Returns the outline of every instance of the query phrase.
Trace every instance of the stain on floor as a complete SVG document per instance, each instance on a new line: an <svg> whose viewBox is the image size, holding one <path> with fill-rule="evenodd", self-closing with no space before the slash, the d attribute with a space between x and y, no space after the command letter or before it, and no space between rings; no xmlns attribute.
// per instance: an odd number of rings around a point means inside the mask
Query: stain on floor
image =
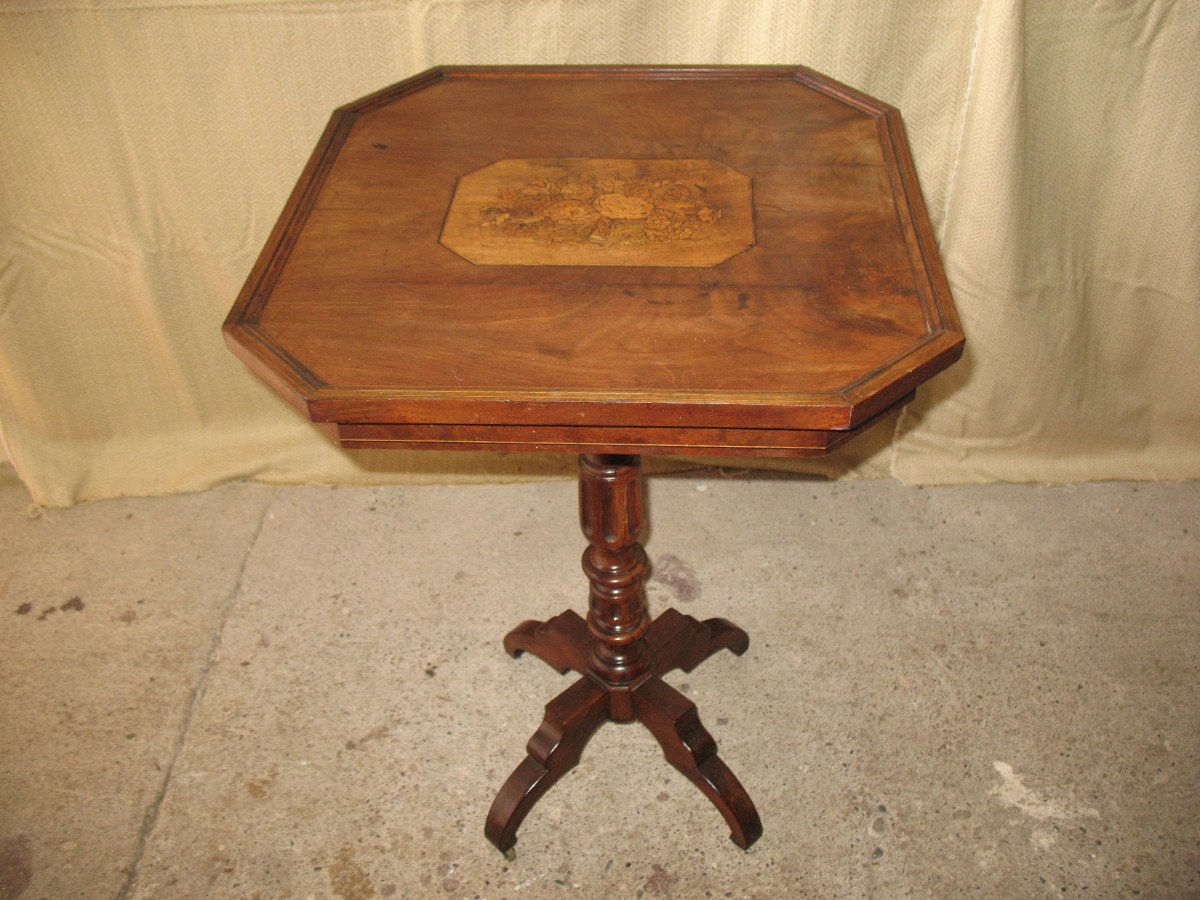
<svg viewBox="0 0 1200 900"><path fill-rule="evenodd" d="M685 603L692 602L700 596L701 590L699 581L693 569L686 562L676 555L667 553L657 557L653 564L651 582L662 586L668 590L678 602Z"/></svg>
<svg viewBox="0 0 1200 900"><path fill-rule="evenodd" d="M376 890L365 870L357 862L354 847L343 846L328 869L332 893L343 900L368 900L376 895Z"/></svg>
<svg viewBox="0 0 1200 900"><path fill-rule="evenodd" d="M278 771L273 769L266 777L247 781L245 785L246 789L250 796L256 799L264 799L267 795L269 788L278 776Z"/></svg>
<svg viewBox="0 0 1200 900"><path fill-rule="evenodd" d="M647 893L661 895L670 895L673 887L678 880L678 876L672 873L662 865L655 862L652 866L652 873L645 883L644 888Z"/></svg>
<svg viewBox="0 0 1200 900"><path fill-rule="evenodd" d="M83 611L86 605L79 596L74 596L56 608L52 605L45 608L37 617L37 621L44 621L51 615L59 611L71 611L78 612ZM32 609L32 604L26 603L17 608L17 613L21 615L28 614Z"/></svg>
<svg viewBox="0 0 1200 900"><path fill-rule="evenodd" d="M347 740L344 747L348 750L361 749L362 746L372 741L380 740L389 736L392 726L386 723L371 730L357 740Z"/></svg>
<svg viewBox="0 0 1200 900"><path fill-rule="evenodd" d="M32 851L29 839L25 834L14 837L0 839L0 900L14 900L23 894L33 879Z"/></svg>

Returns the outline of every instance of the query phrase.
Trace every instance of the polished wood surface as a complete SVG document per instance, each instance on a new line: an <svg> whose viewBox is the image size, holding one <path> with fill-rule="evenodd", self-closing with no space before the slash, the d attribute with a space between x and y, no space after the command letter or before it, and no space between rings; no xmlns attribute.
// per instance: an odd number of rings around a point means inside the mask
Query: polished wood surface
<svg viewBox="0 0 1200 900"><path fill-rule="evenodd" d="M791 67L437 69L337 111L225 326L233 350L304 412L350 446L361 446L360 425L404 426L384 439L403 445L419 442L414 426L436 426L443 446L530 449L546 445L544 428L592 430L553 438L563 448L650 453L727 446L726 452L811 455L837 445L836 437L813 441L812 431L844 432L885 411L959 356L963 341L896 110L808 70ZM763 439L714 440L713 431L773 431ZM647 429L673 429L660 444Z"/></svg>
<svg viewBox="0 0 1200 900"><path fill-rule="evenodd" d="M668 761L698 787L728 822L733 843L745 850L761 836L762 826L757 810L743 786L718 756L715 740L700 722L695 705L661 678L676 668L688 672L722 648L741 656L750 646L746 632L720 617L701 622L669 608L652 622L647 612L643 581L647 571L647 559L638 539L644 527L644 500L639 456L585 455L580 457L580 514L582 530L589 543L582 564L591 586L588 619L569 611L544 622L524 621L505 637L505 649L513 656L532 653L561 673L574 670L583 676L546 705L543 721L527 745L527 755L497 793L486 820L485 834L502 852L512 849L520 824L543 794L577 764L591 735L606 721L640 721L658 740Z"/></svg>
<svg viewBox="0 0 1200 900"><path fill-rule="evenodd" d="M702 454L708 456L815 457L824 455L871 427L889 411L912 400L911 392L882 412L845 431L750 428L743 429L688 427L663 428L647 427L475 425L401 424L354 424L330 426L332 435L343 447L360 449L385 448L452 450L464 448L506 450L519 443L522 449L533 451L568 451L586 453L615 453L670 452Z"/></svg>
<svg viewBox="0 0 1200 900"><path fill-rule="evenodd" d="M823 456L910 399L920 384L959 358L964 344L897 110L809 70L795 67L498 68L434 69L336 111L225 324L225 339L241 359L343 447L580 451L580 508L590 612L522 623L504 639L510 654L529 653L580 679L549 703L524 759L500 789L486 819L486 835L502 851L511 851L519 826L541 796L577 763L591 735L606 721L640 721L660 741L666 758L710 799L744 849L763 831L754 803L720 758L692 703L662 679L675 668L689 671L719 649L745 653L747 634L723 618L702 622L669 609L652 621L645 600L644 510L639 453L781 456Z"/></svg>

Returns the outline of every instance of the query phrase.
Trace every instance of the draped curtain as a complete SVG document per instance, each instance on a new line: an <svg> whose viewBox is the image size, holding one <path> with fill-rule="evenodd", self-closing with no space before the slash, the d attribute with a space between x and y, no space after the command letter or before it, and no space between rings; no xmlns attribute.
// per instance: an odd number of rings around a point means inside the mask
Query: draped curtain
<svg viewBox="0 0 1200 900"><path fill-rule="evenodd" d="M223 345L219 327L332 108L433 65L521 63L794 63L808 65L901 108L968 342L963 361L925 387L911 406L829 458L775 464L835 476L895 476L909 483L1200 478L1200 4L1188 1L1086 2L1079 0L861 0L823 3L794 0L275 0L122 0L9 0L0 10L0 418L7 454L39 504L58 505L107 496L198 490L229 479L351 483L539 477L572 471L573 460L558 455L342 451L240 366Z"/></svg>

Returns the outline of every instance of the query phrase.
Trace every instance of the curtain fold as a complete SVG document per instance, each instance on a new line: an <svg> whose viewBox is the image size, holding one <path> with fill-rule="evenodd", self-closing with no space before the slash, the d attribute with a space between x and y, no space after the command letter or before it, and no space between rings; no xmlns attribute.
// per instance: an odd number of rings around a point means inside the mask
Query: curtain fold
<svg viewBox="0 0 1200 900"><path fill-rule="evenodd" d="M923 389L911 408L824 460L788 462L785 467L849 478L894 475L910 483L1200 477L1200 381L1195 374L1200 334L1200 3L992 0L958 3L864 0L835 4L781 0L458 0L295 2L148 0L99 6L85 0L25 0L0 7L0 426L14 465L38 502L50 506L109 496L198 490L231 478L341 483L542 477L573 472L573 459L555 455L341 451L239 365L222 343L219 326L333 107L438 63L802 63L900 107L969 342L964 360Z"/></svg>

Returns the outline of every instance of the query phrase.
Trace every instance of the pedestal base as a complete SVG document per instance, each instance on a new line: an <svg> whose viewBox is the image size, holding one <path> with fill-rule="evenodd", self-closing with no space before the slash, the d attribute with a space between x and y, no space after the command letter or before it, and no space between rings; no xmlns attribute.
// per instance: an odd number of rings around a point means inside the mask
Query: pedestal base
<svg viewBox="0 0 1200 900"><path fill-rule="evenodd" d="M488 814L485 834L503 852L514 846L519 825L540 797L578 762L588 740L604 722L636 719L648 728L662 746L665 757L712 801L731 828L731 841L745 850L761 836L762 828L757 811L742 785L717 755L715 741L700 722L695 705L660 678L674 668L689 672L718 650L727 649L741 656L749 646L748 634L725 619L715 618L702 622L669 608L654 621L644 637L650 667L635 683L610 684L588 670L594 639L583 617L569 610L545 622L525 621L507 635L503 644L512 657L528 651L562 673L574 670L583 676L546 705L543 723L527 744L528 756L509 777L497 795Z"/></svg>

